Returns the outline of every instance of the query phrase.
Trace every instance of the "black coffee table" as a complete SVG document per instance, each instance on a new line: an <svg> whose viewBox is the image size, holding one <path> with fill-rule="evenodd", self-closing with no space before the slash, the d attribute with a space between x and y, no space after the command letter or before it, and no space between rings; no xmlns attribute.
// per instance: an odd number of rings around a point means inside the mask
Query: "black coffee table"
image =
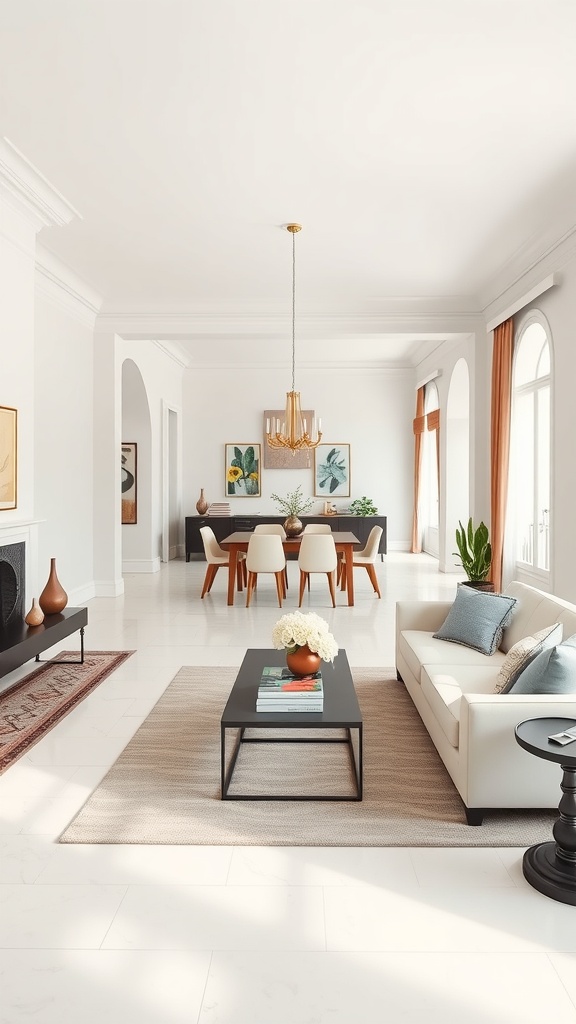
<svg viewBox="0 0 576 1024"><path fill-rule="evenodd" d="M263 668L267 666L286 666L285 651L250 648L246 653L223 713L221 721L221 800L361 801L363 780L363 722L345 650L340 650L333 663L323 663L321 668L324 685L323 712L256 712L257 692ZM308 793L295 795L263 794L256 795L230 794L229 789L241 746L253 743L347 743L355 781L355 795L319 795ZM262 730L318 730L343 729L345 734L342 738L297 736L291 737L260 737L252 735L253 731ZM236 741L227 765L226 736L229 729L237 730ZM353 729L357 734L356 749L352 737Z"/></svg>
<svg viewBox="0 0 576 1024"><path fill-rule="evenodd" d="M542 718L523 721L515 728L515 737L520 746L537 756L561 764L563 776L560 786L562 793L559 805L559 817L555 822L552 829L555 840L535 845L526 850L523 859L523 873L528 882L541 893L558 901L576 905L576 741L562 746L549 741L548 736L576 726L576 720L564 718Z"/></svg>

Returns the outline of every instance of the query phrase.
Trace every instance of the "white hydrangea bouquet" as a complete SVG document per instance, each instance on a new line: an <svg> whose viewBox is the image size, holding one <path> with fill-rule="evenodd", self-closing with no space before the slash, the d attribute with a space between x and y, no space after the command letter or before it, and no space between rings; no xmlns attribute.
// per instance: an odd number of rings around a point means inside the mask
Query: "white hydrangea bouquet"
<svg viewBox="0 0 576 1024"><path fill-rule="evenodd" d="M323 661L329 662L333 661L338 652L338 646L333 636L329 631L328 623L315 613L302 613L297 611L282 616L274 626L272 632L272 641L275 648L279 650L285 648L289 653L293 653L301 647L306 646L313 652L318 654Z"/></svg>

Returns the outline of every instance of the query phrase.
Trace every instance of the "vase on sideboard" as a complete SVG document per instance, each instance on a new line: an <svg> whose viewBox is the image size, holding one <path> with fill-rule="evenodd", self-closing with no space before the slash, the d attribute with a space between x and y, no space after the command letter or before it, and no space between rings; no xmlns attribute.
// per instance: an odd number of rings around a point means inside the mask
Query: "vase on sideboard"
<svg viewBox="0 0 576 1024"><path fill-rule="evenodd" d="M65 608L68 600L67 594L60 583L56 570L56 559L51 557L50 564L50 573L46 585L39 598L39 606L46 616L59 613Z"/></svg>
<svg viewBox="0 0 576 1024"><path fill-rule="evenodd" d="M33 603L25 618L25 623L30 626L39 626L44 620L44 613L40 607L36 598L33 598Z"/></svg>
<svg viewBox="0 0 576 1024"><path fill-rule="evenodd" d="M207 512L208 508L208 503L204 496L204 490L205 489L201 488L200 495L198 500L196 504L196 508L199 515L203 515Z"/></svg>
<svg viewBox="0 0 576 1024"><path fill-rule="evenodd" d="M283 526L287 536L290 537L295 537L300 535L303 531L303 525L300 519L295 515L291 515L284 521Z"/></svg>

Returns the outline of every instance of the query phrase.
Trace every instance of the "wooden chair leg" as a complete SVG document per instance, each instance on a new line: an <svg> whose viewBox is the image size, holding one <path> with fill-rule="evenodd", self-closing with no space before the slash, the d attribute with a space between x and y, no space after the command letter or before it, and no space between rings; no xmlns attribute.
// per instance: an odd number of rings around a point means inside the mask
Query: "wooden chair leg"
<svg viewBox="0 0 576 1024"><path fill-rule="evenodd" d="M216 564L208 564L201 595L201 598L204 598L205 594L209 592L215 577L217 570L220 567Z"/></svg>
<svg viewBox="0 0 576 1024"><path fill-rule="evenodd" d="M332 601L332 606L336 608L335 595L335 570L326 574L328 578L330 593Z"/></svg>
<svg viewBox="0 0 576 1024"><path fill-rule="evenodd" d="M309 577L309 574L304 572L305 571L300 570L300 579L299 598L299 602L298 607L301 607L304 591L306 584L307 577ZM308 581L309 584L309 578Z"/></svg>
<svg viewBox="0 0 576 1024"><path fill-rule="evenodd" d="M285 585L284 589L285 591L284 595L285 597L288 589L288 579L287 564L284 569L284 581Z"/></svg>
<svg viewBox="0 0 576 1024"><path fill-rule="evenodd" d="M366 567L368 574L373 586L374 590L379 598L381 598L381 595L375 568L373 564L367 564Z"/></svg>
<svg viewBox="0 0 576 1024"><path fill-rule="evenodd" d="M280 570L274 574L275 576L278 599L279 607L282 608L282 599L284 595L284 570Z"/></svg>
<svg viewBox="0 0 576 1024"><path fill-rule="evenodd" d="M246 559L242 559L241 562L243 577L244 586L248 585L247 584L247 576Z"/></svg>
<svg viewBox="0 0 576 1024"><path fill-rule="evenodd" d="M257 574L252 572L248 572L247 586L246 607L248 608L250 604L251 598L256 585Z"/></svg>

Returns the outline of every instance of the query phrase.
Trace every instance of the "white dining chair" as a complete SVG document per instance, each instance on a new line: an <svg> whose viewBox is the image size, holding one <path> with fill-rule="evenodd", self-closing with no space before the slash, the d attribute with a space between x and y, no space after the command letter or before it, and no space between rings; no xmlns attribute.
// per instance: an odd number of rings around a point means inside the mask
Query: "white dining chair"
<svg viewBox="0 0 576 1024"><path fill-rule="evenodd" d="M267 523L259 523L254 528L254 533L268 534L270 535L275 534L281 537L282 541L286 540L286 532L284 528L281 524ZM286 562L284 571L285 581L285 588L288 589L288 575L287 564Z"/></svg>
<svg viewBox="0 0 576 1024"><path fill-rule="evenodd" d="M310 585L310 573L325 573L327 577L333 606L336 607L335 596L335 582L337 565L338 561L335 544L333 537L323 534L309 534L302 537L298 559L300 575L299 607L301 607L305 587Z"/></svg>
<svg viewBox="0 0 576 1024"><path fill-rule="evenodd" d="M205 594L209 593L218 569L223 566L229 566L229 553L220 547L211 527L205 526L200 528L207 563L207 569L200 598L204 598ZM241 551L238 555L237 568L237 586L240 592L243 588L243 582L246 583L246 555Z"/></svg>
<svg viewBox="0 0 576 1024"><path fill-rule="evenodd" d="M285 577L286 561L281 537L277 534L255 533L250 537L246 559L247 577L247 590L246 607L249 607L253 592L256 586L257 578L260 573L273 573L275 577L279 607L282 607L282 601L285 594Z"/></svg>
<svg viewBox="0 0 576 1024"><path fill-rule="evenodd" d="M375 592L380 599L381 597L375 566L380 540L383 530L378 526L374 526L370 533L365 547L361 551L353 553L353 566L363 567L365 568L372 583ZM339 574L343 571L343 567L339 564Z"/></svg>
<svg viewBox="0 0 576 1024"><path fill-rule="evenodd" d="M305 526L303 533L306 534L329 534L332 532L331 528L329 524L316 524L310 523Z"/></svg>

